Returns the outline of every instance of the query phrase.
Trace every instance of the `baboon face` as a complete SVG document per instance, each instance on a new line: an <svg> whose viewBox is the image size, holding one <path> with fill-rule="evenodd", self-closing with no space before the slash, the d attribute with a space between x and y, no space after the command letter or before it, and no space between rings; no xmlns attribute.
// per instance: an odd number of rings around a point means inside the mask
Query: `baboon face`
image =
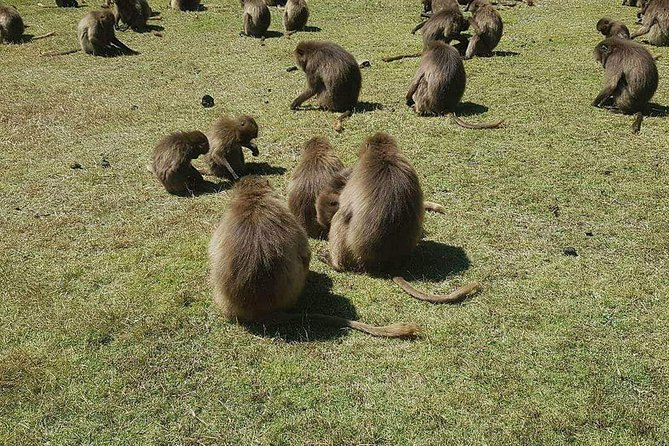
<svg viewBox="0 0 669 446"><path fill-rule="evenodd" d="M305 69L307 59L310 52L307 47L301 41L296 48L294 53L296 62L299 67L304 71Z"/></svg>
<svg viewBox="0 0 669 446"><path fill-rule="evenodd" d="M600 63L604 68L608 57L611 53L611 48L605 43L601 43L595 48L594 55L596 61Z"/></svg>
<svg viewBox="0 0 669 446"><path fill-rule="evenodd" d="M115 18L113 12L110 10L106 9L102 11L101 10L100 20L103 25L113 27L115 23Z"/></svg>
<svg viewBox="0 0 669 446"><path fill-rule="evenodd" d="M610 20L606 18L603 18L598 21L597 26L597 30L601 33L605 35L609 35L607 34L609 33L611 28L611 24Z"/></svg>
<svg viewBox="0 0 669 446"><path fill-rule="evenodd" d="M477 0L470 0L467 4L465 11L468 11L472 13L475 13L479 8L481 6L479 1Z"/></svg>
<svg viewBox="0 0 669 446"><path fill-rule="evenodd" d="M206 154L209 150L209 143L207 138L205 134L199 131L188 132L185 136L191 146L193 151L193 155L198 156Z"/></svg>
<svg viewBox="0 0 669 446"><path fill-rule="evenodd" d="M238 129L237 133L238 141L243 145L249 143L258 136L258 126L254 118L250 116L246 115L239 118L238 121Z"/></svg>

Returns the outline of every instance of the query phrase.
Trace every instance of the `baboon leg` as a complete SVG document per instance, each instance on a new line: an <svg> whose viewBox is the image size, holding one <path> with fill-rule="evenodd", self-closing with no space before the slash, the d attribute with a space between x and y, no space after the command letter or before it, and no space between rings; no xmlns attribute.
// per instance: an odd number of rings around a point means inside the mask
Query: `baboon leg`
<svg viewBox="0 0 669 446"><path fill-rule="evenodd" d="M423 79L424 75L422 72L420 75L416 76L411 85L408 91L405 100L406 98L406 106L410 106L414 105L415 101L414 101L413 97Z"/></svg>
<svg viewBox="0 0 669 446"><path fill-rule="evenodd" d="M652 24L643 26L635 32L630 36L630 39L634 39L638 37L649 33L651 29L654 24L654 21Z"/></svg>
<svg viewBox="0 0 669 446"><path fill-rule="evenodd" d="M473 35L469 42L465 55L464 59L470 59L474 56L480 53L481 41L479 36L475 34L476 35Z"/></svg>
<svg viewBox="0 0 669 446"><path fill-rule="evenodd" d="M423 21L417 25L412 29L411 34L414 34L424 26L427 21Z"/></svg>
<svg viewBox="0 0 669 446"><path fill-rule="evenodd" d="M620 80L620 76L610 79L608 84L604 86L602 90L592 103L593 106L600 108L605 106L609 99L612 94L617 90Z"/></svg>
<svg viewBox="0 0 669 446"><path fill-rule="evenodd" d="M303 103L307 100L317 95L319 93L318 92L310 88L308 88L308 89L298 96L292 103L290 107L292 111L293 110L297 109Z"/></svg>

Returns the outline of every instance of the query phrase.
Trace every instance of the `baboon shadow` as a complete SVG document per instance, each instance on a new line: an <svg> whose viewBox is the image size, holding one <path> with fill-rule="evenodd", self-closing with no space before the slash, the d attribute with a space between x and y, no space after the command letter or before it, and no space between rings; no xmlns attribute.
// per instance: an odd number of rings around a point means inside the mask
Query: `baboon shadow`
<svg viewBox="0 0 669 446"><path fill-rule="evenodd" d="M364 102L358 102L354 109L355 114L356 113L366 113L384 109L383 108L383 105L379 103L362 101Z"/></svg>
<svg viewBox="0 0 669 446"><path fill-rule="evenodd" d="M332 281L327 275L311 271L307 278L305 288L295 308L287 312L305 315L317 313L355 320L358 316L355 308L347 298L332 293L331 290L333 285ZM241 324L250 332L259 336L274 338L278 338L290 343L307 342L332 339L344 336L348 330L326 326L316 325L304 317L303 322L299 323L268 325L244 322Z"/></svg>
<svg viewBox="0 0 669 446"><path fill-rule="evenodd" d="M303 32L321 32L321 28L320 27L312 26L305 26L303 30Z"/></svg>
<svg viewBox="0 0 669 446"><path fill-rule="evenodd" d="M399 271L407 281L417 279L434 282L440 282L452 275L466 271L470 266L470 261L466 253L461 247L453 246L438 242L427 240L420 242L414 251L409 262L403 267Z"/></svg>
<svg viewBox="0 0 669 446"><path fill-rule="evenodd" d="M485 106L471 102L460 102L456 108L456 114L460 117L473 116L482 114L488 111L490 109Z"/></svg>
<svg viewBox="0 0 669 446"><path fill-rule="evenodd" d="M653 117L664 117L669 116L669 107L660 105L656 103L649 103L648 109L644 116Z"/></svg>
<svg viewBox="0 0 669 446"><path fill-rule="evenodd" d="M276 176L285 174L287 170L286 168L279 166L273 166L265 162L255 163L257 162L250 162L246 164L246 173L249 175L261 175Z"/></svg>
<svg viewBox="0 0 669 446"><path fill-rule="evenodd" d="M188 196L192 197L213 194L215 194L231 189L233 185L232 181L222 180L218 182L213 182L208 180L204 180L203 182L198 185L198 189L191 195Z"/></svg>
<svg viewBox="0 0 669 446"><path fill-rule="evenodd" d="M285 35L281 32L272 30L267 30L264 35L265 39L280 38L284 36Z"/></svg>
<svg viewBox="0 0 669 446"><path fill-rule="evenodd" d="M518 56L521 54L520 53L512 51L493 51L492 55L488 57L511 57Z"/></svg>
<svg viewBox="0 0 669 446"><path fill-rule="evenodd" d="M199 4L197 8L193 11L183 11L186 12L203 12L208 10L207 6L203 5L204 4Z"/></svg>

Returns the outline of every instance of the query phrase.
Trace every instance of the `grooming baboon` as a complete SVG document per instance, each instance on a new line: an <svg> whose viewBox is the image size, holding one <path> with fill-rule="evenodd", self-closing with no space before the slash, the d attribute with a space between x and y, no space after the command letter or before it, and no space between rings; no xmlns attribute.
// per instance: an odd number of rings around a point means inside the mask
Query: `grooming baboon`
<svg viewBox="0 0 669 446"><path fill-rule="evenodd" d="M316 202L316 216L318 224L329 234L332 219L339 208L339 200L341 192L351 176L352 168L345 168L336 173L322 192L318 196Z"/></svg>
<svg viewBox="0 0 669 446"><path fill-rule="evenodd" d="M138 32L143 32L147 30L147 20L153 20L160 19L160 17L152 17L152 11L147 0L114 0L116 24L120 27L120 22L126 26L122 29L131 29Z"/></svg>
<svg viewBox="0 0 669 446"><path fill-rule="evenodd" d="M80 49L73 49L68 51L43 54L45 56L54 56L72 54L81 51L91 55L108 57L123 54L140 54L125 45L116 38L114 30L115 18L113 12L107 9L97 11L91 11L84 16L79 23L77 28L78 36L80 43Z"/></svg>
<svg viewBox="0 0 669 446"><path fill-rule="evenodd" d="M208 152L209 144L206 135L199 131L173 133L164 138L154 147L151 169L161 183L169 193L177 195L190 195L198 190L198 186L202 185L204 181L200 172L192 166L190 161Z"/></svg>
<svg viewBox="0 0 669 446"><path fill-rule="evenodd" d="M300 224L306 231L309 236L315 238L327 238L327 229L321 226L317 221L316 202L319 194L326 189L335 175L345 167L336 155L333 148L325 138L319 137L314 137L305 144L301 162L292 173L288 188L287 200L289 208Z"/></svg>
<svg viewBox="0 0 669 446"><path fill-rule="evenodd" d="M665 46L669 45L669 0L650 0L642 7L640 13L642 26L635 32L631 36L632 40L640 36L647 35L647 39L650 44L657 46Z"/></svg>
<svg viewBox="0 0 669 446"><path fill-rule="evenodd" d="M616 21L608 18L603 18L598 21L596 26L597 30L606 37L619 37L625 39L630 39L630 34L628 28L621 22Z"/></svg>
<svg viewBox="0 0 669 446"><path fill-rule="evenodd" d="M214 301L227 318L268 324L287 323L298 323L304 320L341 328L348 327L376 336L395 337L411 337L418 335L418 327L414 324L394 324L383 327L377 327L337 317L318 314L303 315L283 312L295 306L303 290L308 272L311 255L306 233L289 210L283 200L275 195L268 180L249 175L234 186L228 209L214 233L209 246L210 279L214 289Z"/></svg>
<svg viewBox="0 0 669 446"><path fill-rule="evenodd" d="M266 3L262 0L239 0L243 9L243 30L242 35L259 38L264 40L271 21L271 15Z"/></svg>
<svg viewBox="0 0 669 446"><path fill-rule="evenodd" d="M423 9L423 13L427 15L427 14L432 13L436 13L442 10L453 6L457 7L458 5L457 0L422 0Z"/></svg>
<svg viewBox="0 0 669 446"><path fill-rule="evenodd" d="M171 8L182 11L198 11L200 8L200 0L171 0Z"/></svg>
<svg viewBox="0 0 669 446"><path fill-rule="evenodd" d="M423 116L449 114L456 123L465 128L477 129L488 128L496 128L501 125L502 121L490 124L470 124L456 116L455 110L464 93L466 85L466 75L463 62L457 50L451 46L441 41L435 41L427 45L424 50L419 68L406 96L406 104L413 108L415 112Z"/></svg>
<svg viewBox="0 0 669 446"><path fill-rule="evenodd" d="M25 28L24 23L17 9L13 6L0 5L0 42L17 43L21 42L23 39L23 35Z"/></svg>
<svg viewBox="0 0 669 446"><path fill-rule="evenodd" d="M259 155L258 147L251 141L258 137L258 126L254 118L250 116L241 116L234 118L223 116L216 121L207 133L210 149L205 159L209 165L212 174L219 177L235 180L245 174L245 161L242 146L250 149L254 157Z"/></svg>
<svg viewBox="0 0 669 446"><path fill-rule="evenodd" d="M422 29L424 45L436 40L441 40L449 44L453 40L457 40L462 43L466 43L468 39L460 34L469 27L469 21L465 19L457 4L451 6L445 7L438 12L434 14L427 20L419 24L411 31L414 35L418 30Z"/></svg>
<svg viewBox="0 0 669 446"><path fill-rule="evenodd" d="M653 96L658 86L658 71L652 55L642 46L632 41L615 37L604 39L594 50L594 57L604 68L604 74L603 89L593 102L594 107L607 108L612 111L627 114L635 114L635 120L632 128L634 133L639 133L644 111L648 108L648 103Z"/></svg>
<svg viewBox="0 0 669 446"><path fill-rule="evenodd" d="M309 11L308 6L305 0L288 0L284 11L283 20L284 27L288 36L298 31L303 30L307 23L309 16Z"/></svg>
<svg viewBox="0 0 669 446"><path fill-rule="evenodd" d="M335 127L340 126L343 119L351 115L358 101L362 80L360 68L355 58L342 47L332 42L312 41L302 41L297 46L294 53L297 64L305 73L307 80L307 89L292 102L291 109L295 110L305 101L315 96L321 109L344 113L335 122Z"/></svg>
<svg viewBox="0 0 669 446"><path fill-rule="evenodd" d="M361 149L359 158L339 198L339 209L332 219L329 237L329 256L326 260L337 271L353 270L374 273L394 273L407 262L421 237L424 216L423 195L417 174L410 162L398 149L396 141L387 134L377 133L366 140ZM436 303L459 300L477 290L479 286L467 286L450 296L426 296L398 277L396 281L403 289L414 297Z"/></svg>
<svg viewBox="0 0 669 446"><path fill-rule="evenodd" d="M466 11L470 11L472 15L469 20L472 36L469 42L465 55L465 59L469 59L475 56L486 56L491 55L493 50L499 42L503 33L503 25L501 17L495 8L486 0L470 0L467 5Z"/></svg>

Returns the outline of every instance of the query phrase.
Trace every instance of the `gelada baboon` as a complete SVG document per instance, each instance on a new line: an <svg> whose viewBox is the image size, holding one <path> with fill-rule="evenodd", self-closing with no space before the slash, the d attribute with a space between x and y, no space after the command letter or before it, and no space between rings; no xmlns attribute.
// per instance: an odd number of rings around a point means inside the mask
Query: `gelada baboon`
<svg viewBox="0 0 669 446"><path fill-rule="evenodd" d="M13 6L0 5L0 42L17 43L21 42L23 39L23 35L25 28L24 23L17 9Z"/></svg>
<svg viewBox="0 0 669 446"><path fill-rule="evenodd" d="M147 30L147 21L151 19L160 19L160 17L152 17L152 11L147 0L114 0L115 7L114 11L117 27L122 23L126 26L118 29L132 29L133 31L142 32Z"/></svg>
<svg viewBox="0 0 669 446"><path fill-rule="evenodd" d="M640 14L641 16L641 27L631 35L632 39L642 36L647 35L647 39L650 44L657 46L665 46L669 45L669 0L651 0L642 7Z"/></svg>
<svg viewBox="0 0 669 446"><path fill-rule="evenodd" d="M233 189L229 207L212 237L209 247L210 279L214 289L214 302L227 318L269 324L309 321L342 328L349 327L375 336L394 337L410 337L418 335L418 327L414 324L394 324L383 327L376 327L338 317L311 313L305 317L299 314L283 312L294 307L303 291L308 272L311 255L306 233L288 209L284 201L273 193L272 188L267 180L256 176L248 176L239 181Z"/></svg>
<svg viewBox="0 0 669 446"><path fill-rule="evenodd" d="M297 46L294 53L297 64L305 73L307 80L307 89L292 102L291 109L295 110L307 100L315 96L321 109L344 113L335 122L335 129L340 129L342 120L351 115L358 101L362 80L361 72L358 64L354 57L342 47L332 42L310 41L302 41Z"/></svg>
<svg viewBox="0 0 669 446"><path fill-rule="evenodd" d="M198 11L200 8L200 0L171 0L170 5L172 9L183 11Z"/></svg>
<svg viewBox="0 0 669 446"><path fill-rule="evenodd" d="M243 31L239 35L260 38L264 40L271 21L271 15L266 3L262 0L239 0L243 9Z"/></svg>
<svg viewBox="0 0 669 446"><path fill-rule="evenodd" d="M607 108L615 112L636 115L632 129L634 133L639 133L644 113L658 86L658 71L652 55L642 46L632 41L613 37L604 40L597 45L594 51L594 57L604 67L603 89L591 104L596 107Z"/></svg>
<svg viewBox="0 0 669 446"><path fill-rule="evenodd" d="M449 44L452 40L456 40L467 43L467 39L460 34L469 27L469 21L465 19L457 4L444 8L434 14L427 20L419 24L412 30L412 35L422 28L424 45L435 40L441 40Z"/></svg>
<svg viewBox="0 0 669 446"><path fill-rule="evenodd" d="M287 199L289 208L301 226L305 228L308 236L315 238L327 238L327 229L320 225L317 220L316 203L319 194L325 190L336 175L344 169L344 165L334 152L333 148L325 138L315 137L305 143L300 163L293 172L288 187Z"/></svg>
<svg viewBox="0 0 669 446"><path fill-rule="evenodd" d="M625 39L630 39L630 34L628 28L622 23L609 18L602 18L597 23L596 27L599 32L606 37L617 37Z"/></svg>
<svg viewBox="0 0 669 446"><path fill-rule="evenodd" d="M151 170L169 193L177 195L193 195L204 182L201 174L191 165L191 160L196 158L208 152L209 144L206 135L199 131L173 133L163 138L156 146L153 152Z"/></svg>
<svg viewBox="0 0 669 446"><path fill-rule="evenodd" d="M316 200L316 216L318 224L323 228L327 235L330 229L332 219L339 208L339 200L341 192L351 176L352 168L344 168L336 173L322 192L318 196Z"/></svg>
<svg viewBox="0 0 669 446"><path fill-rule="evenodd" d="M284 11L283 20L284 27L287 35L291 35L296 32L303 30L307 23L309 16L309 11L308 6L305 0L288 0Z"/></svg>
<svg viewBox="0 0 669 446"><path fill-rule="evenodd" d="M339 209L332 219L329 237L329 257L325 259L336 271L348 270L381 273L395 272L408 261L422 234L424 214L423 195L417 174L410 162L398 149L396 141L387 134L378 133L366 139L362 147L359 158L339 198ZM460 300L478 290L478 285L469 285L448 296L435 296L427 295L416 290L400 277L395 277L395 281L408 293L414 297L436 303Z"/></svg>
<svg viewBox="0 0 669 446"><path fill-rule="evenodd" d="M504 121L488 124L472 124L465 121L456 116L455 110L464 93L466 85L466 75L462 58L456 49L442 41L436 41L427 45L423 52L419 68L406 96L406 104L411 107L418 115L429 116L448 114L460 126L471 129L498 128Z"/></svg>
<svg viewBox="0 0 669 446"><path fill-rule="evenodd" d="M259 156L259 149L253 141L258 135L258 125L253 117L245 115L234 118L224 116L218 119L207 133L210 149L204 160L209 164L212 175L237 181L245 172L245 161L242 146L250 149L253 156Z"/></svg>
<svg viewBox="0 0 669 446"><path fill-rule="evenodd" d="M492 55L492 52L499 42L503 33L503 25L501 17L495 8L486 0L470 0L467 5L466 11L470 11L472 15L469 20L472 36L469 42L465 55L465 59L469 59L475 56L485 56Z"/></svg>
<svg viewBox="0 0 669 446"><path fill-rule="evenodd" d="M456 0L422 0L423 12L424 16L429 16L430 13L436 13L442 10L453 6L457 7L458 3Z"/></svg>

